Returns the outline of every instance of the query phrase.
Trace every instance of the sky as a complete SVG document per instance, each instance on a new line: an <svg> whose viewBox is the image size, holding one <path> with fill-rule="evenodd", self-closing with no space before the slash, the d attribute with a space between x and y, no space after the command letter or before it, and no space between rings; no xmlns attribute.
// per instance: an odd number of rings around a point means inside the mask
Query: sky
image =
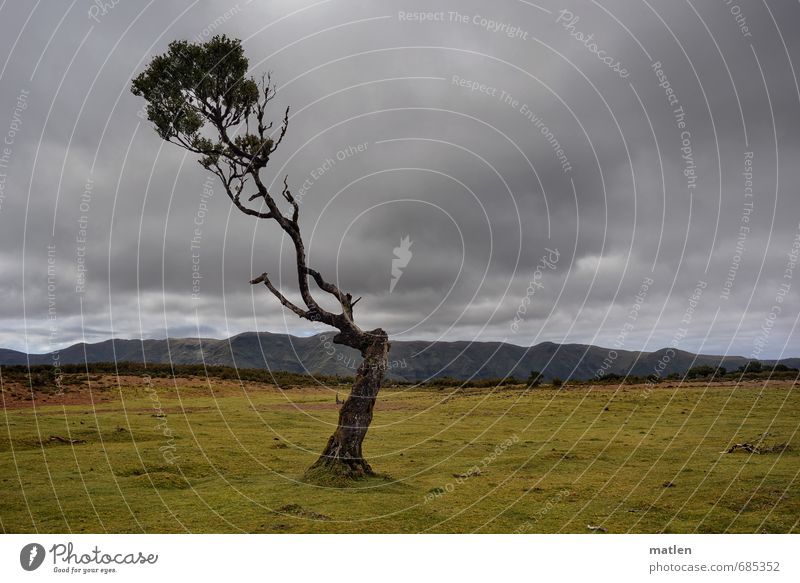
<svg viewBox="0 0 800 583"><path fill-rule="evenodd" d="M275 189L285 176L301 203L300 221L312 266L358 298L356 320L363 329L383 327L396 339L585 343L627 350L654 350L668 346L690 351L767 358L799 356L800 268L796 266L800 249L800 91L798 84L800 2L608 0L593 2L339 0L111 2L41 0L0 4L0 335L0 346L37 353L110 338L223 337L254 330L308 335L323 330L283 310L265 288L248 285L253 276L267 271L289 298L298 298L292 251L276 224L236 212L216 179L196 163L195 156L159 139L144 115L144 101L130 92L130 82L176 38L202 43L218 33L241 39L254 77L270 70L279 90L270 113L277 122L290 105L289 133L262 176Z"/></svg>

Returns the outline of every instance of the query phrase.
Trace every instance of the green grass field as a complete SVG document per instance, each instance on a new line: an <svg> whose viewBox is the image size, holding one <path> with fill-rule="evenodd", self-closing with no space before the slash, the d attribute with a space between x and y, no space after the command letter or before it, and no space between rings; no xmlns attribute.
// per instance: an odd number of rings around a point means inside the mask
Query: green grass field
<svg viewBox="0 0 800 583"><path fill-rule="evenodd" d="M447 390L384 388L364 450L379 476L343 489L302 483L303 472L316 458L336 423L335 389L300 387L283 390L264 384L190 378L177 380L128 377L96 376L90 386L71 384L63 396L42 394L32 403L23 387L4 386L0 434L0 530L7 532L567 532L587 533L593 525L612 533L637 532L797 532L800 528L800 394L792 382L695 385L662 384L651 390L636 386L539 388L526 392L520 388ZM761 434L762 446L780 446L767 453L725 452L733 443L756 442Z"/></svg>

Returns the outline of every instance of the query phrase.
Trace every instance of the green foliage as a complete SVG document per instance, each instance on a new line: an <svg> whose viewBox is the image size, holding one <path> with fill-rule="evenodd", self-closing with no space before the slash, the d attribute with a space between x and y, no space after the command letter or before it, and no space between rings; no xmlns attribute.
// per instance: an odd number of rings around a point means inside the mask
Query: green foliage
<svg viewBox="0 0 800 583"><path fill-rule="evenodd" d="M235 136L234 142L238 148L245 152L249 155L254 156L272 147L273 142L270 138L262 142L258 137L252 134L244 134Z"/></svg>
<svg viewBox="0 0 800 583"><path fill-rule="evenodd" d="M208 121L217 127L230 127L242 121L252 112L258 101L260 93L256 81L246 76L248 65L240 40L217 35L203 44L175 41L170 44L167 52L152 59L146 70L134 79L131 89L134 95L144 97L147 102L147 115L162 139L177 142L207 156L200 162L206 167L214 163L227 147L222 141L213 142L199 133ZM236 144L249 153L254 153L264 146L255 136L247 134L236 137Z"/></svg>
<svg viewBox="0 0 800 583"><path fill-rule="evenodd" d="M788 367L787 365L783 364L776 364L773 368L772 370L776 372L796 372L799 370L796 368Z"/></svg>
<svg viewBox="0 0 800 583"><path fill-rule="evenodd" d="M551 381L551 385L555 388L561 388L563 384L563 380L557 377L554 377Z"/></svg>
<svg viewBox="0 0 800 583"><path fill-rule="evenodd" d="M757 360L751 360L745 365L739 367L738 372L745 373L758 373L762 371L762 364Z"/></svg>
<svg viewBox="0 0 800 583"><path fill-rule="evenodd" d="M277 385L282 388L298 386L351 384L354 378L322 375L309 375L284 371L273 371L260 369L194 364L179 365L127 362L112 363L66 364L60 366L59 370L65 385L79 384L81 380L92 380L91 375L105 374L119 376L132 376L175 379L191 377L264 383ZM53 388L56 382L56 369L51 365L13 365L1 367L4 381L16 381L36 389Z"/></svg>
<svg viewBox="0 0 800 583"><path fill-rule="evenodd" d="M607 384L610 383L614 383L619 382L626 378L625 376L617 373L606 373L601 377L600 377L599 381Z"/></svg>
<svg viewBox="0 0 800 583"><path fill-rule="evenodd" d="M685 376L690 379L700 377L708 377L712 376L717 372L717 368L707 365L699 365L689 369Z"/></svg>
<svg viewBox="0 0 800 583"><path fill-rule="evenodd" d="M527 382L527 387L532 388L540 385L542 381L542 373L536 370L532 370L529 375Z"/></svg>

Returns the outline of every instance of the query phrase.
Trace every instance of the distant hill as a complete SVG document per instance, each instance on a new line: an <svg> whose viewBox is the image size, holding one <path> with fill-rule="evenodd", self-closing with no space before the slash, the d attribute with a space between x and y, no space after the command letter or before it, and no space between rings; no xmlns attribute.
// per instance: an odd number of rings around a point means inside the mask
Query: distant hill
<svg viewBox="0 0 800 583"><path fill-rule="evenodd" d="M609 373L643 376L653 374L660 362L665 359L662 376L672 373L685 373L690 367L700 365L723 366L732 372L750 359L739 356L696 355L686 351L663 349L651 353L615 350L616 358L609 358L610 349L590 345L543 343L528 347L496 342L451 342L393 341L390 353L389 375L397 380L423 381L436 377L450 377L461 380L504 377L510 375L525 379L531 370L543 371L545 378L586 380L594 377L599 370ZM300 337L283 334L249 332L223 340L213 339L181 338L162 340L109 340L93 344L80 343L61 350L58 356L62 364L124 361L158 363L223 365L244 368L266 368L282 371L330 375L353 375L360 359L356 351L330 343L331 335ZM25 364L53 364L53 354L27 354L0 348L0 365ZM800 358L790 358L779 361L787 366L800 368Z"/></svg>

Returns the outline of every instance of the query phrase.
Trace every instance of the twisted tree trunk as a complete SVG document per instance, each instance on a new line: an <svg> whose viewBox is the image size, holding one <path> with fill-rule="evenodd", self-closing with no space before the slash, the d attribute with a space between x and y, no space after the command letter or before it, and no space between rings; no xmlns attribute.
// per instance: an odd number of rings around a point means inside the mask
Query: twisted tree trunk
<svg viewBox="0 0 800 583"><path fill-rule="evenodd" d="M339 343L350 345L357 344L360 348L363 360L357 371L356 378L350 394L340 409L337 428L329 439L321 457L310 467L309 472L322 470L330 474L347 478L356 478L375 474L363 455L362 444L372 420L374 405L384 377L388 362L388 353L390 346L386 332L380 328L369 332L359 334L357 338L339 338Z"/></svg>
<svg viewBox="0 0 800 583"><path fill-rule="evenodd" d="M268 105L275 98L276 89L267 73L260 82L244 76L250 67L239 40L216 36L205 43L172 42L166 53L155 58L132 83L133 94L144 96L148 103L148 115L161 138L200 156L199 164L219 178L229 199L242 213L262 219L275 221L293 243L301 304L291 301L271 281L266 273L252 279L251 284L264 284L283 306L299 317L312 322L318 322L339 330L333 341L359 350L364 358L350 396L340 410L338 426L322 455L311 469L328 470L347 477L357 477L373 473L362 453L362 444L372 418L374 404L386 370L389 346L387 333L381 329L365 332L355 323L353 310L358 301L309 266L299 221L300 205L291 192L285 175L280 198L272 195L261 176L288 131L289 107L285 109L282 123L275 130L267 115ZM331 311L320 306L311 287L312 280L318 289L336 299L341 312Z"/></svg>

